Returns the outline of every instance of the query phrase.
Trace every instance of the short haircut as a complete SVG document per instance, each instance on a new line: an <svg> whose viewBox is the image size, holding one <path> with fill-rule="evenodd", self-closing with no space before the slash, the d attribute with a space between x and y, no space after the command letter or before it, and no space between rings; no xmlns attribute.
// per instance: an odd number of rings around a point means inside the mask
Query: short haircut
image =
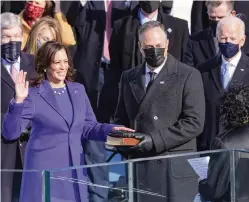
<svg viewBox="0 0 249 202"><path fill-rule="evenodd" d="M140 42L141 36L142 34L147 31L154 28L161 28L161 29L165 34L166 40L167 38L167 33L163 24L157 21L150 21L148 22L147 22L140 26L139 31L138 29L139 40Z"/></svg>
<svg viewBox="0 0 249 202"><path fill-rule="evenodd" d="M0 19L1 17L1 30L6 29L11 29L15 27L20 27L23 33L23 27L22 22L19 16L15 14L8 12L4 12L6 13L2 13Z"/></svg>
<svg viewBox="0 0 249 202"><path fill-rule="evenodd" d="M234 127L241 126L248 124L249 120L249 86L247 85L243 85L235 84L226 92L224 94L221 100L221 119L222 123L226 128L230 128Z"/></svg>
<svg viewBox="0 0 249 202"><path fill-rule="evenodd" d="M230 11L234 10L234 1L224 0L216 1L218 0L206 0L206 3L205 4L207 8L209 7L216 8L220 6L221 4L226 3Z"/></svg>
<svg viewBox="0 0 249 202"><path fill-rule="evenodd" d="M216 34L218 37L221 27L223 27L225 25L229 26L233 26L235 25L239 26L239 30L242 38L245 34L245 25L243 21L239 18L235 16L228 16L223 18L218 22Z"/></svg>

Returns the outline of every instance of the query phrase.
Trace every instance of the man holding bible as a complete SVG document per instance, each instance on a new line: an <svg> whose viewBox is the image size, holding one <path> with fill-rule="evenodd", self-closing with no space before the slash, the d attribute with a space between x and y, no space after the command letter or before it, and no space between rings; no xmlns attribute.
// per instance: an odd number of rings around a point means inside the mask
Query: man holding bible
<svg viewBox="0 0 249 202"><path fill-rule="evenodd" d="M140 50L145 60L144 64L125 71L121 77L120 86L119 99L115 115L115 122L135 129L137 133L130 133L130 136L141 140L140 143L132 147L117 147L118 151L123 154L132 159L137 158L196 151L196 138L203 130L205 111L205 105L203 87L201 76L197 70L178 61L171 55L167 53L168 47L168 43L167 34L163 25L156 21L151 21L142 25L138 31ZM144 193L137 193L136 197L136 201L142 202L161 201L173 202L192 201L197 191L197 177L193 171L187 163L186 158L168 160L164 159L156 161L147 161L135 165L136 183L134 188L151 192L157 193L157 196Z"/></svg>

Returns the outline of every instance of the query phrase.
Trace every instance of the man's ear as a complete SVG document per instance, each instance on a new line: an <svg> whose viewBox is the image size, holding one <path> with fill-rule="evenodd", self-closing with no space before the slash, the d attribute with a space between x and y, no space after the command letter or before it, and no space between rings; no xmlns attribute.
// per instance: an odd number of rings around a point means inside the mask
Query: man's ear
<svg viewBox="0 0 249 202"><path fill-rule="evenodd" d="M232 10L231 14L232 16L236 16L236 11L234 10Z"/></svg>
<svg viewBox="0 0 249 202"><path fill-rule="evenodd" d="M142 44L139 42L138 41L139 49L142 55L144 55L144 50L143 52Z"/></svg>

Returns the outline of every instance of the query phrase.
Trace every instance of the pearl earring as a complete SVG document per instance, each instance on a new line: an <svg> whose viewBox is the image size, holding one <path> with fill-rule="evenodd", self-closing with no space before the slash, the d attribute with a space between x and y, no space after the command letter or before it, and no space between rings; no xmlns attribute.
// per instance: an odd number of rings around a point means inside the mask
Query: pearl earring
<svg viewBox="0 0 249 202"><path fill-rule="evenodd" d="M46 72L46 69L44 69L44 72Z"/></svg>

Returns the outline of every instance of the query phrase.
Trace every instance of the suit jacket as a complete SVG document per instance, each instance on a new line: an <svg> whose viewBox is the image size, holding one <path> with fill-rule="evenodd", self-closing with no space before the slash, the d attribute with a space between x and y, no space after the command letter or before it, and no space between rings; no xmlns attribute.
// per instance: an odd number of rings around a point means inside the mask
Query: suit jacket
<svg viewBox="0 0 249 202"><path fill-rule="evenodd" d="M220 69L221 69L221 56L220 54L201 64L197 67L200 71L202 76L204 88L206 104L206 116L204 129L202 134L198 138L198 150L209 150L211 141L213 138L219 134L220 124L220 99L224 92L223 86L222 85ZM249 84L248 76L249 78L249 58L242 51L242 55L232 78L229 84L237 83L245 84Z"/></svg>
<svg viewBox="0 0 249 202"><path fill-rule="evenodd" d="M203 88L200 74L197 70L179 62L172 56L168 54L166 63L158 75L147 93L145 95L145 69L144 64L123 72L121 80L119 99L115 115L115 123L122 124L133 128L137 131L151 135L154 145L154 149L150 152L141 154L133 153L129 156L132 158L144 157L195 151L196 149L196 142L195 138L202 132L204 121L205 108ZM167 201L171 202L178 201L189 201L194 197L197 187L188 185L192 183L195 184L196 176L187 164L187 160L181 159L162 160L156 161L142 162L136 165L136 188L161 194L167 197L163 198L148 195L138 194L138 201ZM185 192L179 192L179 186L187 190ZM177 198L170 197L177 194Z"/></svg>
<svg viewBox="0 0 249 202"><path fill-rule="evenodd" d="M108 124L101 124L97 122L84 88L81 84L70 82L66 82L67 89L72 102L73 114L73 119L72 124L68 124L56 101L55 96L49 83L46 79L39 87L30 87L28 96L23 103L16 104L11 100L8 111L3 120L3 135L6 139L11 140L17 139L20 135L21 131L25 128L28 123L31 122L31 133L26 149L24 170L40 170L56 168L65 168L71 166L75 166L84 165L84 154L82 150L81 140L89 139L97 141L104 141L114 125ZM78 169L74 170L53 172L51 176L51 200L58 201L86 201L88 197L86 192L87 186L81 185L77 186L73 183L59 179L66 178L75 178L79 180L87 181L87 174L86 169ZM42 202L42 175L38 172L28 172L23 174L21 197L20 202Z"/></svg>
<svg viewBox="0 0 249 202"><path fill-rule="evenodd" d="M191 66L196 67L200 64L213 57L216 55L215 45L214 44L212 32L210 28L208 28L204 30L193 34L188 38L186 53L185 51L183 62ZM249 53L249 41L247 38L249 36L249 32L246 31L246 37L246 41L242 49L245 53Z"/></svg>
<svg viewBox="0 0 249 202"><path fill-rule="evenodd" d="M138 43L138 30L140 26L140 21L138 15L140 7L138 6L132 11L132 15L123 18L119 20L115 23L111 38L109 49L110 49L111 64L112 68L119 72L119 73L123 71L142 64L143 59L139 50ZM162 7L159 7L158 20L164 25L168 35L169 43L168 52L176 58L176 59L181 60L183 59L183 54L185 51L187 41L189 34L188 26L187 21L170 16L162 11Z"/></svg>
<svg viewBox="0 0 249 202"><path fill-rule="evenodd" d="M208 175L207 179L201 181L199 185L199 192L205 201L218 202L227 202L231 201L230 196L230 167L231 167L229 159L230 159L230 152L223 152L211 155L209 164ZM249 124L239 127L233 128L225 132L220 134L212 140L211 149L242 149L249 150ZM248 168L249 164L248 153L246 158L240 157L238 156L244 153L235 152L235 164L236 194L236 198L238 202L245 202L249 201L249 195L248 191L249 181L249 173Z"/></svg>
<svg viewBox="0 0 249 202"><path fill-rule="evenodd" d="M2 135L1 140L1 169L23 169L25 147L27 140L23 141L18 140L10 141L6 140ZM6 68L5 68L1 62L1 120L3 120L3 115L8 111L9 102L14 96L14 91L15 87L12 79ZM9 172L4 172L6 173L2 173L1 181L2 187L1 185L2 201L7 202L11 202L12 193L13 185L13 173ZM27 72L28 79L29 78L35 77L34 56L23 52L21 52L20 57L20 70ZM20 178L19 181L15 181L14 184L20 184Z"/></svg>
<svg viewBox="0 0 249 202"><path fill-rule="evenodd" d="M92 106L95 113L99 120L97 104L102 105L105 111L100 113L100 115L104 114L108 117L114 110L111 108L115 108L115 104L111 103L109 98L118 95L114 95L115 91L112 90L112 86L107 83L116 76L111 76L109 70L105 69L104 72L104 76L105 84L102 90L104 97L98 98L99 91L98 86L100 65L103 52L104 38L105 24L106 14L104 5L104 1L87 1L84 7L81 6L79 1L77 2L73 2L67 17L77 11L77 5L73 4L78 4L79 13L76 17L71 15L69 21L74 24L77 42L77 47L74 59L74 65L77 70L77 81L84 84ZM86 141L83 143L85 154L85 158L86 164L105 163L105 144L101 142L91 141ZM131 1L112 1L112 24L118 19L130 14L132 7L137 2ZM108 175L108 168L105 167L88 168L88 175L92 183L96 184L100 184L105 186L109 186ZM107 201L108 190L106 188L94 187L89 187L90 201Z"/></svg>

